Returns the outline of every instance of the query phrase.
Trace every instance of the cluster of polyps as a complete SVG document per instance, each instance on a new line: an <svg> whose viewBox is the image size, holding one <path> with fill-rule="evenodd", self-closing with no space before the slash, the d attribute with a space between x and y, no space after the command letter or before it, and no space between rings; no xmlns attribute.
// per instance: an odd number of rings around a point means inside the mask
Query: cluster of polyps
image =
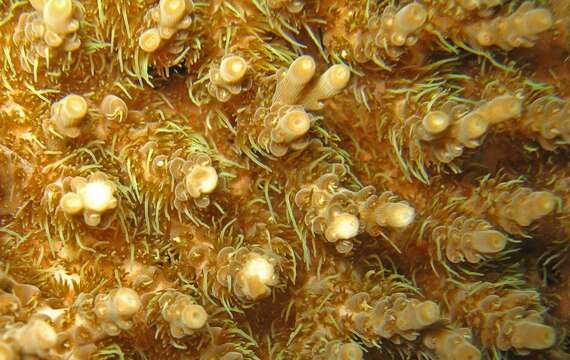
<svg viewBox="0 0 570 360"><path fill-rule="evenodd" d="M431 151L437 160L447 163L460 156L465 148L474 148L480 146L482 138L487 132L491 125L496 124L519 117L522 112L522 100L513 95L503 95L483 103L471 111L468 106L448 101L440 110L429 111L424 117L416 128L416 133L419 139L430 146Z"/></svg>
<svg viewBox="0 0 570 360"><path fill-rule="evenodd" d="M102 331L111 337L117 335L123 330L129 330L134 324L133 319L134 315L139 311L142 305L139 295L133 290L129 288L119 288L105 294L99 294L95 299L93 310L97 318Z"/></svg>
<svg viewBox="0 0 570 360"><path fill-rule="evenodd" d="M418 39L418 34L425 24L428 17L428 11L424 4L413 2L400 8L389 6L384 9L381 14L370 16L367 20L367 24L357 29L351 36L347 38L352 50L352 55L355 60L362 63L383 58L385 54L392 58L397 58L404 52L406 48L414 45ZM325 44L331 44L334 40L334 31L329 34L325 34L324 39ZM342 36L345 34L338 34Z"/></svg>
<svg viewBox="0 0 570 360"><path fill-rule="evenodd" d="M450 303L454 312L451 316L463 316L478 334L484 346L489 347L493 346L502 351L513 349L520 354L527 354L532 350L540 350L552 347L556 339L555 329L545 324L539 311L534 309L538 303L538 294L533 291L525 291L506 289L493 290L493 284L487 283L473 284L478 291L461 290Z"/></svg>
<svg viewBox="0 0 570 360"><path fill-rule="evenodd" d="M58 48L66 52L76 51L80 46L81 42L76 33L79 28L79 19L80 14L77 8L73 4L72 0L32 0L31 3L35 11L21 14L13 36L15 43L20 44L31 51L27 54L29 64L33 64L35 59L39 57L44 58L50 58Z"/></svg>
<svg viewBox="0 0 570 360"><path fill-rule="evenodd" d="M531 137L537 140L544 149L551 150L555 150L558 146L570 144L570 101L556 97L547 96L538 99L528 106L528 110L521 123L523 132L525 132Z"/></svg>
<svg viewBox="0 0 570 360"><path fill-rule="evenodd" d="M430 331L424 336L423 341L424 345L435 353L438 359L443 360L481 360L481 352L470 342L471 334L468 329L451 330L443 328L445 329L437 329Z"/></svg>
<svg viewBox="0 0 570 360"><path fill-rule="evenodd" d="M419 337L419 331L435 323L440 320L440 307L432 301L422 301L411 298L402 293L397 293L374 300L368 293L358 293L349 297L342 308L343 316L351 325L357 333L366 335L370 339L380 338L389 339L396 343L400 343L402 339L413 341Z"/></svg>
<svg viewBox="0 0 570 360"><path fill-rule="evenodd" d="M143 32L139 37L139 45L142 50L150 53L156 51L164 41L170 39L180 30L187 29L192 23L192 19L190 15L193 7L191 0L160 0L159 5L154 7L148 11L151 20L155 26Z"/></svg>
<svg viewBox="0 0 570 360"><path fill-rule="evenodd" d="M286 154L289 148L296 150L305 148L309 142L306 136L314 120L305 110L320 110L324 106L321 101L329 98L337 94L345 88L350 78L350 72L347 66L341 64L333 65L322 74L319 78L312 82L317 65L312 57L305 55L296 59L286 71L278 73L278 80L271 106L267 108L258 108L254 116L255 122L263 126L262 131L258 134L257 142L269 152L276 156L282 156Z"/></svg>
<svg viewBox="0 0 570 360"><path fill-rule="evenodd" d="M252 249L244 248L236 249L232 247L226 247L219 251L217 258L218 269L216 274L217 286L227 288L233 291L236 296L243 301L254 301L271 295L271 288L279 283L279 278L276 267L277 262L277 258L271 253L259 248Z"/></svg>
<svg viewBox="0 0 570 360"><path fill-rule="evenodd" d="M325 349L325 358L329 360L363 360L363 351L357 343L351 342L343 343L338 341L336 342L329 342Z"/></svg>
<svg viewBox="0 0 570 360"><path fill-rule="evenodd" d="M248 65L243 57L236 55L231 55L223 58L220 64L216 64L211 67L209 73L209 77L210 81L208 85L208 92L220 101L225 102L229 100L232 95L236 95L249 88L252 85L250 79L246 79L246 73L248 69Z"/></svg>
<svg viewBox="0 0 570 360"><path fill-rule="evenodd" d="M85 223L90 226L97 226L101 221L102 214L107 211L113 209L117 206L117 200L114 195L116 190L115 184L109 180L108 176L101 172L96 172L86 178L82 177L67 178L63 180L64 186L64 191L66 191L60 200L59 206L62 211L67 214L72 215L83 213Z"/></svg>
<svg viewBox="0 0 570 360"><path fill-rule="evenodd" d="M186 201L193 198L195 205L202 208L208 206L210 203L209 195L215 190L218 184L218 174L216 170L212 165L210 157L203 153L196 152L188 156L186 160L179 157L175 157L168 162L168 169L174 184L175 206L177 209L181 209Z"/></svg>
<svg viewBox="0 0 570 360"><path fill-rule="evenodd" d="M487 256L497 254L505 248L508 239L506 235L495 230L486 220L464 216L455 216L449 223L436 226L431 232L431 241L444 247L447 258L454 263L459 263L465 261L472 263L478 263Z"/></svg>
<svg viewBox="0 0 570 360"><path fill-rule="evenodd" d="M88 109L87 101L81 95L71 94L52 104L50 117L46 128L47 130L52 129L64 136L70 138L78 138L81 134L81 129L84 124Z"/></svg>
<svg viewBox="0 0 570 360"><path fill-rule="evenodd" d="M493 210L494 214L503 228L512 233L516 233L518 228L528 226L533 222L553 212L558 206L560 199L555 195L547 191L532 191L531 188L521 187L513 192L505 191L497 195Z"/></svg>
<svg viewBox="0 0 570 360"><path fill-rule="evenodd" d="M513 13L507 16L500 16L487 20L482 20L469 25L464 28L467 39L477 47L487 47L495 45L505 50L522 47L532 47L536 43L539 34L549 29L553 24L553 17L550 10L542 8L535 8L534 2L526 1Z"/></svg>
<svg viewBox="0 0 570 360"><path fill-rule="evenodd" d="M204 327L208 319L208 315L204 307L196 303L190 296L177 292L170 291L162 295L159 300L162 309L161 314L163 318L169 325L171 335L175 338L179 338L195 333Z"/></svg>
<svg viewBox="0 0 570 360"><path fill-rule="evenodd" d="M50 358L55 355L54 350L58 342L58 334L52 325L47 321L38 317L33 317L26 323L22 325L6 329L7 331L0 335L0 359L14 360L21 358L16 354L20 354L25 358L39 357L40 358Z"/></svg>
<svg viewBox="0 0 570 360"><path fill-rule="evenodd" d="M375 195L375 189L371 186L365 187L358 191L352 191L341 187L339 175L334 174L324 174L312 184L307 185L300 189L295 198L296 205L305 211L304 221L316 234L323 234L328 241L336 244L337 251L344 253L350 252L354 245L352 239L365 231L371 235L378 236L383 228L402 228L407 226L415 219L415 211L407 202L399 201L392 192L385 192L379 196Z"/></svg>

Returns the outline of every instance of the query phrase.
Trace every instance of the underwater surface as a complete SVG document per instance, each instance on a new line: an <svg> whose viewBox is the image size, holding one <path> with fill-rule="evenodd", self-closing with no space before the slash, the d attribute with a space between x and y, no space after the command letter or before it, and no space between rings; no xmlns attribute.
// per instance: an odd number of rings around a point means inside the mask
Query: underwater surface
<svg viewBox="0 0 570 360"><path fill-rule="evenodd" d="M570 359L570 90L570 0L0 0L0 360L62 359L331 360L390 359L447 360Z"/></svg>

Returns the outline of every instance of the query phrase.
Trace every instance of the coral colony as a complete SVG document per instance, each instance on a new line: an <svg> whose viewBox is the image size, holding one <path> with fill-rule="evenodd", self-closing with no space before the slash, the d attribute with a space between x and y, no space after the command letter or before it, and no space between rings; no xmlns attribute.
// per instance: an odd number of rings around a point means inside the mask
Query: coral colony
<svg viewBox="0 0 570 360"><path fill-rule="evenodd" d="M62 359L329 360L392 359L445 360L570 359L570 0L0 0L0 360Z"/></svg>

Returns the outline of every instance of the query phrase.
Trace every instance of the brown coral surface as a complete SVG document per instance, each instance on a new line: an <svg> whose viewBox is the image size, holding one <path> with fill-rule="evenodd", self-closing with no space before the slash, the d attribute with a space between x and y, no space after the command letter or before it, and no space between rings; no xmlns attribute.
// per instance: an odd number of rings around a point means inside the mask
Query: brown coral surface
<svg viewBox="0 0 570 360"><path fill-rule="evenodd" d="M337 360L382 359L498 360L505 359L570 359L570 28L570 0L0 0L0 360L56 359Z"/></svg>

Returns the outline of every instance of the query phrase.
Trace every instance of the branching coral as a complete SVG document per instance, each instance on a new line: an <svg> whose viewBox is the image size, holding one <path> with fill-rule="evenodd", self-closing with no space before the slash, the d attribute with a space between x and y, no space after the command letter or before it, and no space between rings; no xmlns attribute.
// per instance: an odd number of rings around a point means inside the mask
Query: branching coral
<svg viewBox="0 0 570 360"><path fill-rule="evenodd" d="M315 71L315 62L313 58L305 55L298 58L290 65L288 69L277 74L278 79L270 108L260 107L255 111L253 123L262 127L256 142L271 154L280 157L285 155L289 149L296 150L301 150L307 147L309 143L309 139L306 135L315 121L313 116L306 110L320 110L324 105L320 102L336 95L347 86L350 76L350 70L344 65L338 64L330 67L319 78L312 81Z"/></svg>
<svg viewBox="0 0 570 360"><path fill-rule="evenodd" d="M379 196L375 195L375 189L371 187L366 187L356 192L340 187L340 180L337 174L325 174L312 184L305 186L296 194L295 199L296 205L305 210L304 220L313 232L324 235L327 241L335 243L337 251L344 253L350 252L353 247L352 239L363 232L376 236L382 232L382 228L402 228L407 226L414 220L415 210L405 202L398 202L396 196L389 192L385 192Z"/></svg>
<svg viewBox="0 0 570 360"><path fill-rule="evenodd" d="M205 326L208 316L207 312L201 305L195 304L191 297L180 293L172 292L168 292L159 298L159 303L162 308L162 316L168 323L170 327L170 333L175 338L179 338L186 335L190 335L201 329Z"/></svg>
<svg viewBox="0 0 570 360"><path fill-rule="evenodd" d="M87 114L88 106L86 101L82 96L73 94L65 97L52 105L51 110L51 115L46 125L46 131L54 130L63 136L70 138L80 137L82 124Z"/></svg>
<svg viewBox="0 0 570 360"><path fill-rule="evenodd" d="M209 93L220 101L225 102L229 100L232 95L236 95L252 86L251 85L251 79L245 79L248 68L248 64L241 56L235 55L223 57L219 66L211 66L209 73L210 82L208 86Z"/></svg>
<svg viewBox="0 0 570 360"><path fill-rule="evenodd" d="M252 0L80 0L2 0L0 12L0 359L355 360L367 359L482 360L569 358L570 310L570 233L569 102L570 0Z"/></svg>
<svg viewBox="0 0 570 360"><path fill-rule="evenodd" d="M526 1L518 7L516 11L507 16L501 16L488 20L482 20L469 25L465 27L464 31L470 42L479 47L497 46L505 50L509 50L520 47L532 47L536 43L537 35L549 29L553 24L552 14L550 10L542 8L536 8L532 2Z"/></svg>
<svg viewBox="0 0 570 360"><path fill-rule="evenodd" d="M470 295L465 291L458 291L451 303L452 316L456 317L463 313L467 322L475 327L479 333L484 346L488 347L495 346L500 350L515 349L517 353L527 354L532 350L544 349L552 346L557 338L553 328L544 324L539 311L534 308L538 301L536 292L530 291L521 291L505 289L493 290L492 284L484 283L479 285L474 285Z"/></svg>
<svg viewBox="0 0 570 360"><path fill-rule="evenodd" d="M522 111L521 101L512 95L504 95L483 103L471 111L467 106L449 102L444 104L441 109L427 113L418 125L416 129L418 136L427 146L434 157L439 161L447 163L462 155L465 148L474 148L480 146L482 137L487 133L490 126L496 124L519 117Z"/></svg>
<svg viewBox="0 0 570 360"><path fill-rule="evenodd" d="M426 23L428 16L428 10L425 5L419 2L412 2L402 6L387 6L382 11L370 16L365 16L365 23L361 26L355 27L351 33L344 34L339 29L333 29L324 35L324 43L333 49L337 40L343 39L350 45L352 57L358 62L362 63L370 61L381 63L384 56L394 59L398 58L405 52L406 48L415 45L418 40L417 34ZM342 16L339 21L351 22ZM342 15L355 14L351 11Z"/></svg>
<svg viewBox="0 0 570 360"><path fill-rule="evenodd" d="M140 35L138 40L140 48L147 52L154 52L161 46L162 42L171 38L175 35L177 31L188 28L192 23L191 13L193 6L192 2L187 0L161 0L158 6L152 8L148 11L147 15L155 26L145 31Z"/></svg>
<svg viewBox="0 0 570 360"><path fill-rule="evenodd" d="M35 0L30 3L34 7L35 11L21 15L18 20L13 37L14 42L20 46L24 47L25 51L20 58L21 62L23 68L31 72L33 68L37 68L40 59L44 59L46 62L55 61L60 53L72 52L77 50L81 45L81 41L77 34L81 13L76 3L71 0Z"/></svg>
<svg viewBox="0 0 570 360"><path fill-rule="evenodd" d="M555 194L547 191L534 191L529 188L521 186L521 181L517 180L500 182L484 179L479 190L473 194L464 205L466 209L478 214L485 213L510 234L518 234L522 233L524 227L527 227L537 220L550 214L556 211L560 200Z"/></svg>
<svg viewBox="0 0 570 360"><path fill-rule="evenodd" d="M218 182L218 174L215 168L211 164L211 160L206 154L194 153L185 160L177 156L168 162L168 169L173 182L175 197L175 206L180 209L187 200L194 199L195 204L199 207L206 207L210 204L209 195L216 189Z"/></svg>
<svg viewBox="0 0 570 360"><path fill-rule="evenodd" d="M117 199L114 195L116 189L114 184L108 179L107 175L101 172L91 174L88 178L81 177L65 178L62 182L64 192L59 201L59 207L65 214L74 215L82 213L86 224L90 226L97 226L101 221L101 217L106 211L114 209L117 205Z"/></svg>

